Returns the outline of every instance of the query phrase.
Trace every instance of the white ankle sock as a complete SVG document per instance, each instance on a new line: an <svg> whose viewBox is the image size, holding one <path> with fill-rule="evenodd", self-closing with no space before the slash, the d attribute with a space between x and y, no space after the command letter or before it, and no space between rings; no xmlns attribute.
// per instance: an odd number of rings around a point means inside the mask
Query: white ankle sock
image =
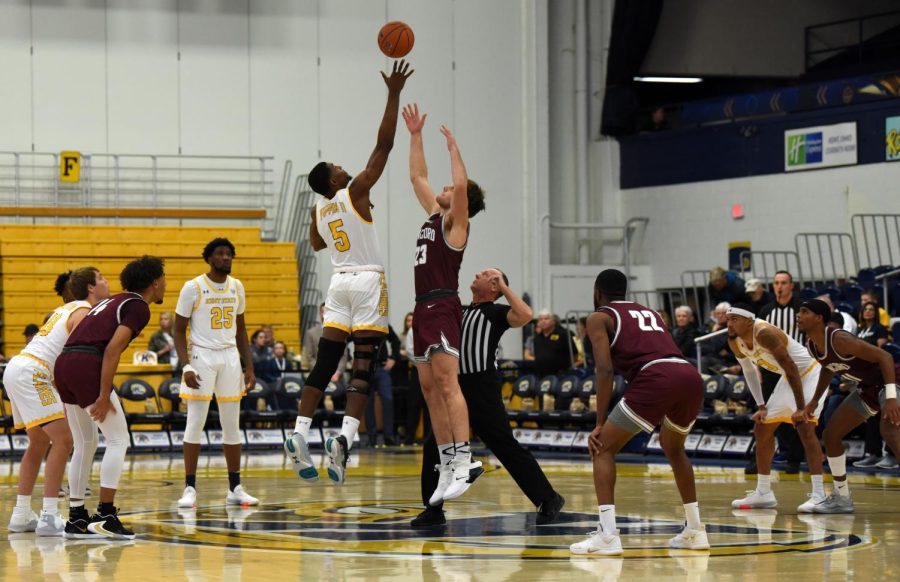
<svg viewBox="0 0 900 582"><path fill-rule="evenodd" d="M440 463L441 467L447 467L454 458L455 454L455 443L446 443L437 445L440 456Z"/></svg>
<svg viewBox="0 0 900 582"><path fill-rule="evenodd" d="M43 502L42 513L54 515L59 515L58 502L58 497L44 497Z"/></svg>
<svg viewBox="0 0 900 582"><path fill-rule="evenodd" d="M295 424L294 432L298 433L305 439L307 438L312 422L312 418L303 416L297 416Z"/></svg>
<svg viewBox="0 0 900 582"><path fill-rule="evenodd" d="M850 497L850 491L849 484L848 480L844 479L843 481L834 480L833 484L834 488L834 492L841 496Z"/></svg>
<svg viewBox="0 0 900 582"><path fill-rule="evenodd" d="M454 457L467 463L471 463L471 452L469 440L464 442L457 442L453 443L454 447Z"/></svg>
<svg viewBox="0 0 900 582"><path fill-rule="evenodd" d="M824 482L823 475L811 475L812 489L812 493L814 497L824 497Z"/></svg>
<svg viewBox="0 0 900 582"><path fill-rule="evenodd" d="M615 533L616 529L615 512L615 505L601 505L598 507L599 511L599 520L600 528L603 533L610 534Z"/></svg>
<svg viewBox="0 0 900 582"><path fill-rule="evenodd" d="M771 492L771 475L757 474L757 491L761 494L766 494Z"/></svg>
<svg viewBox="0 0 900 582"><path fill-rule="evenodd" d="M698 502L683 504L686 520L686 524L689 529L696 530L700 529L702 525L700 518L699 506Z"/></svg>
<svg viewBox="0 0 900 582"><path fill-rule="evenodd" d="M341 436L344 436L347 442L347 447L348 451L352 448L353 442L358 430L360 424L360 420L349 416L344 416L342 423Z"/></svg>
<svg viewBox="0 0 900 582"><path fill-rule="evenodd" d="M836 457L827 457L830 470L833 477L842 477L846 476L846 453Z"/></svg>
<svg viewBox="0 0 900 582"><path fill-rule="evenodd" d="M21 510L31 510L31 495L17 495L17 499L15 507Z"/></svg>

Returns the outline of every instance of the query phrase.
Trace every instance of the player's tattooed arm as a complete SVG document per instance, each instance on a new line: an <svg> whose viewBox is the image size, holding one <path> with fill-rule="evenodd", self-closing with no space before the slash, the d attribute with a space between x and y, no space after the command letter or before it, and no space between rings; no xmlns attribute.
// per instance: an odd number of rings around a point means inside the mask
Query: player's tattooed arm
<svg viewBox="0 0 900 582"><path fill-rule="evenodd" d="M797 409L803 409L806 405L805 398L803 392L802 382L799 370L787 351L787 342L785 341L784 332L767 327L757 333L757 340L762 347L771 353L784 372L795 399Z"/></svg>

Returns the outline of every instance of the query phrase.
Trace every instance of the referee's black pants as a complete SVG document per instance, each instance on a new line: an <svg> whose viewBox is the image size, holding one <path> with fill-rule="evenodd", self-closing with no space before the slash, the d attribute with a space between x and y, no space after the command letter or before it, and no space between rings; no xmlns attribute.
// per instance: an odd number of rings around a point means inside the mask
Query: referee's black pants
<svg viewBox="0 0 900 582"><path fill-rule="evenodd" d="M474 432L494 454L510 474L519 487L536 507L554 498L556 493L534 457L514 437L501 396L501 384L495 371L459 375L459 381L468 409L470 425ZM439 481L439 474L434 467L441 462L434 434L430 432L424 444L421 480L421 489L423 501L426 506Z"/></svg>

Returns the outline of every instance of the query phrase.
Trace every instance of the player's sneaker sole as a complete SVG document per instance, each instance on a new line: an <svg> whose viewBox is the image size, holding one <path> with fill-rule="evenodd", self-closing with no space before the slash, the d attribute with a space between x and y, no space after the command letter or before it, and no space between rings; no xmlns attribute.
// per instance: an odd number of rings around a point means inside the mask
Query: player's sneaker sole
<svg viewBox="0 0 900 582"><path fill-rule="evenodd" d="M309 454L308 445L303 437L298 433L294 433L287 438L284 444L284 449L287 455L292 459L295 473L304 481L312 483L319 480L319 474Z"/></svg>
<svg viewBox="0 0 900 582"><path fill-rule="evenodd" d="M330 461L327 471L330 480L337 485L341 485L345 484L347 455L346 448L342 446L337 438L329 438L326 442L326 451L329 457Z"/></svg>

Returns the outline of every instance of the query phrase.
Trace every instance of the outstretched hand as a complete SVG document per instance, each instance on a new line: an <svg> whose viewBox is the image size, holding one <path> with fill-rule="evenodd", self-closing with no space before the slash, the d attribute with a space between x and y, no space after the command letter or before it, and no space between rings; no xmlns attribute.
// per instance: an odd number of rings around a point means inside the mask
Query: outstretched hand
<svg viewBox="0 0 900 582"><path fill-rule="evenodd" d="M453 151L457 146L456 140L453 134L450 129L442 125L440 129L441 133L445 136L448 150Z"/></svg>
<svg viewBox="0 0 900 582"><path fill-rule="evenodd" d="M413 74L414 70L409 70L409 64L404 60L394 61L392 73L389 77L382 71L381 74L389 90L390 91L399 93L403 88L407 78Z"/></svg>
<svg viewBox="0 0 900 582"><path fill-rule="evenodd" d="M417 104L413 103L412 105L408 104L403 108L402 115L408 129L411 134L421 133L424 126L427 114L423 114L420 116Z"/></svg>

